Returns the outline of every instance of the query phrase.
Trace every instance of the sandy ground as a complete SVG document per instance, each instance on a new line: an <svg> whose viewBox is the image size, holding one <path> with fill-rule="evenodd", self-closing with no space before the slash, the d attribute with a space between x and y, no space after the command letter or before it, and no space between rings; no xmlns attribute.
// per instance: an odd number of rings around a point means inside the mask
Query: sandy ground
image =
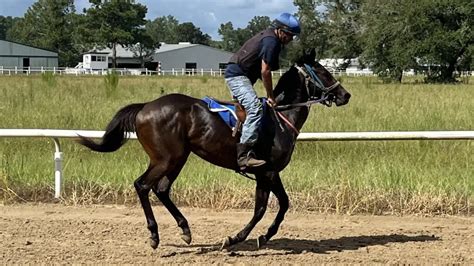
<svg viewBox="0 0 474 266"><path fill-rule="evenodd" d="M343 263L449 263L474 264L474 217L418 217L325 215L313 213L288 213L279 233L263 249L257 250L255 239L266 231L274 216L275 212L268 212L246 241L226 251L218 250L225 236L234 235L248 222L253 212L244 210L219 212L208 209L182 209L190 224L194 241L188 246L180 238L180 231L171 216L161 207L153 207L158 220L161 240L159 248L154 252L147 243L149 235L141 208L124 206L101 206L73 207L56 204L34 205L24 204L9 206L0 206L0 260L3 264L46 263L152 263L175 264L191 263L210 264L266 264L273 263L296 264Z"/></svg>

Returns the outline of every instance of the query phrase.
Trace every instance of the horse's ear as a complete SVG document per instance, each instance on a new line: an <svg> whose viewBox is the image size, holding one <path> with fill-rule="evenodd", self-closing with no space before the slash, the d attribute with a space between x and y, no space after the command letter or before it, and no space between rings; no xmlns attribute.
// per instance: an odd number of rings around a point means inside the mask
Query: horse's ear
<svg viewBox="0 0 474 266"><path fill-rule="evenodd" d="M315 48L307 48L306 50L305 48L304 55L304 60L306 63L310 63L315 61L316 51L315 53Z"/></svg>
<svg viewBox="0 0 474 266"><path fill-rule="evenodd" d="M302 56L295 62L299 65L306 64L310 64L314 62L315 60L316 53L314 48L307 48L302 50Z"/></svg>

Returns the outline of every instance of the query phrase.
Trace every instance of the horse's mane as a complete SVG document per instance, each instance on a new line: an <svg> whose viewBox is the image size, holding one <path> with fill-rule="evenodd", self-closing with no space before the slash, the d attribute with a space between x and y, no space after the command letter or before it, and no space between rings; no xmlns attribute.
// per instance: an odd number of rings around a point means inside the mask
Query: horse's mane
<svg viewBox="0 0 474 266"><path fill-rule="evenodd" d="M274 96L278 103L282 103L282 101L286 102L290 100L296 96L296 93L295 88L296 82L295 77L297 77L297 72L296 68L293 66L281 76L276 85L274 91Z"/></svg>

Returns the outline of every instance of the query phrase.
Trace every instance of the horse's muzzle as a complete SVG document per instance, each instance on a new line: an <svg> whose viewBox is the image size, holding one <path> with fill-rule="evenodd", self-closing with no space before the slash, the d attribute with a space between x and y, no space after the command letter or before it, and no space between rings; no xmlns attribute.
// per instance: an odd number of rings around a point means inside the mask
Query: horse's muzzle
<svg viewBox="0 0 474 266"><path fill-rule="evenodd" d="M342 106L348 103L351 96L351 94L347 92L345 92L345 93L337 95L336 98L335 102L336 106Z"/></svg>

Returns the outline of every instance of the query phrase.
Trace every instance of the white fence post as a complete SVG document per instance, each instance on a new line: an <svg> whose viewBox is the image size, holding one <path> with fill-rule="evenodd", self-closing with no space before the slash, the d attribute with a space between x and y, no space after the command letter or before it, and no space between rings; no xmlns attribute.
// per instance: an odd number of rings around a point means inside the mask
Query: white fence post
<svg viewBox="0 0 474 266"><path fill-rule="evenodd" d="M63 158L62 155L63 155L60 149L60 145L59 140L58 138L53 138L55 145L55 152L54 156L55 168L55 196L57 199L61 197L62 179L62 162Z"/></svg>

